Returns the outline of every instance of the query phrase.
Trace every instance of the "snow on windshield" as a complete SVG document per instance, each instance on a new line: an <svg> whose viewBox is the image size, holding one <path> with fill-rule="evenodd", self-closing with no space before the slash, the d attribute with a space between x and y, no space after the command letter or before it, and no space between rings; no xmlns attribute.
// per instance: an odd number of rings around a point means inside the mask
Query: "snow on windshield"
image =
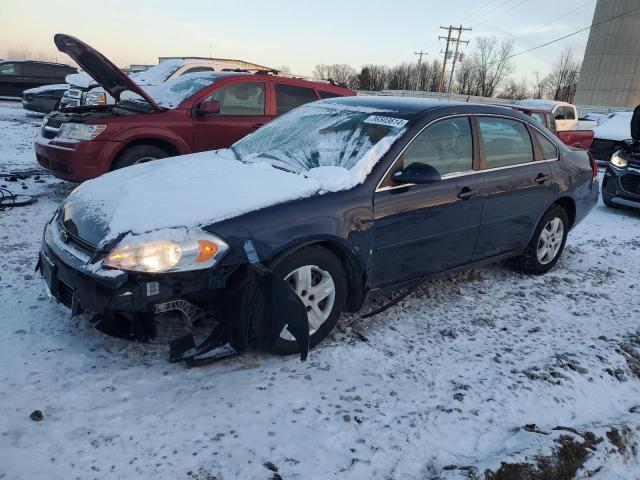
<svg viewBox="0 0 640 480"><path fill-rule="evenodd" d="M277 119L232 146L243 162L266 162L275 167L299 173L324 176L324 173L314 171L328 167L338 167L344 171L350 171L357 183L361 183L395 140L404 133L408 119L400 118L398 113L365 107L360 107L327 102L310 104L296 109ZM340 170L332 169L334 175Z"/></svg>
<svg viewBox="0 0 640 480"><path fill-rule="evenodd" d="M186 99L215 82L216 78L215 74L211 72L197 72L195 73L186 74L170 80L159 85L143 87L146 93L150 96L161 106L167 108L175 108Z"/></svg>

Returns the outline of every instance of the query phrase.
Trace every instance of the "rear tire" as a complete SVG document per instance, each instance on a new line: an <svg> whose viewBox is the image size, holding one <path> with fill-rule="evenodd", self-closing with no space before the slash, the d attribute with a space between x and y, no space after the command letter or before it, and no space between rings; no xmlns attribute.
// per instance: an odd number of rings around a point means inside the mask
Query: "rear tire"
<svg viewBox="0 0 640 480"><path fill-rule="evenodd" d="M115 170L146 162L168 157L170 156L166 151L161 148L151 145L138 145L129 148L122 152L113 163L112 170Z"/></svg>
<svg viewBox="0 0 640 480"><path fill-rule="evenodd" d="M547 272L555 266L564 248L569 228L568 216L565 209L557 205L553 205L543 216L540 221L529 244L523 254L514 261L517 268L525 272L535 274L542 274Z"/></svg>
<svg viewBox="0 0 640 480"><path fill-rule="evenodd" d="M314 347L328 335L337 323L346 302L347 290L347 281L343 266L340 261L333 253L319 246L312 246L297 251L277 262L271 267L274 273L279 277L287 280L307 307L310 329L310 348ZM280 355L287 355L299 353L298 345L285 328L272 349L272 353Z"/></svg>

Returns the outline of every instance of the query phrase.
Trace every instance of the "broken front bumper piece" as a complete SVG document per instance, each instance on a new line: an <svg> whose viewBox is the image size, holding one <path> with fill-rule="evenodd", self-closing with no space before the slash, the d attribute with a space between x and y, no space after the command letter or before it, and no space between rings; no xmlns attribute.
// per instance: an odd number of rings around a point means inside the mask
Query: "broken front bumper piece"
<svg viewBox="0 0 640 480"><path fill-rule="evenodd" d="M170 341L170 361L185 361L190 364L197 364L219 358L210 356L211 352L228 344L232 352L243 352L249 345L270 351L285 326L299 343L302 360L307 357L309 342L307 313L302 302L286 282L276 276L249 251L246 264L224 274L215 269L190 272L159 274L139 274L131 272L109 271L109 275L99 275L86 267L87 262L63 249L49 246L44 240L36 269L41 272L47 292L56 303L72 315L88 312L95 313L96 329L113 336L144 342L156 337L156 315L172 310L180 311L189 322L213 316L218 322L203 344L196 345L192 334Z"/></svg>

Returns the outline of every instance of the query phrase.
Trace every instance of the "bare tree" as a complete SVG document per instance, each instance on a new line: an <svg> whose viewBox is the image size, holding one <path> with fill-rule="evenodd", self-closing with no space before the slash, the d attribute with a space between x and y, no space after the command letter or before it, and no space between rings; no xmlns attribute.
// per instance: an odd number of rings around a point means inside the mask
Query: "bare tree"
<svg viewBox="0 0 640 480"><path fill-rule="evenodd" d="M34 53L34 52L24 45L22 45L15 47L11 47L6 50L6 58L13 60L26 60L49 61L55 61L55 57L44 52L40 50Z"/></svg>
<svg viewBox="0 0 640 480"><path fill-rule="evenodd" d="M526 77L523 77L519 82L512 78L508 79L498 95L499 98L518 100L524 99L530 96L529 92L528 83Z"/></svg>
<svg viewBox="0 0 640 480"><path fill-rule="evenodd" d="M541 75L537 70L534 74L534 79L532 83L532 90L531 92L532 98L541 99L545 97L545 93L547 89L547 77Z"/></svg>
<svg viewBox="0 0 640 480"><path fill-rule="evenodd" d="M279 72L283 74L290 74L292 73L291 68L287 65L281 65L278 69Z"/></svg>
<svg viewBox="0 0 640 480"><path fill-rule="evenodd" d="M573 102L575 95L581 65L578 61L574 60L571 49L568 46L560 55L557 61L553 64L551 73L546 78L547 85L549 96L555 100L559 100L569 102Z"/></svg>
<svg viewBox="0 0 640 480"><path fill-rule="evenodd" d="M343 84L350 88L357 88L357 73L350 65L344 64L337 64L327 65L321 64L315 66L313 73L314 76L327 80L332 80L339 84Z"/></svg>
<svg viewBox="0 0 640 480"><path fill-rule="evenodd" d="M513 67L508 58L511 54L513 50L514 40L504 40L498 44L496 38L492 36L490 37L482 37L477 40L477 47L472 56L474 61L476 90L478 95L489 97L493 96L496 92L497 88L505 77L512 73Z"/></svg>

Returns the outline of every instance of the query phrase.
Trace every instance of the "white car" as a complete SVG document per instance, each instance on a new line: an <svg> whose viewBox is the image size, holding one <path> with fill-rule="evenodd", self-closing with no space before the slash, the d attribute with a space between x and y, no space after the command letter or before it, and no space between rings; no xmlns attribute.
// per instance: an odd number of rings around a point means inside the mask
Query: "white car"
<svg viewBox="0 0 640 480"><path fill-rule="evenodd" d="M159 85L170 79L189 73L208 71L216 71L242 69L253 71L262 70L272 70L268 67L239 60L229 59L212 59L189 57L191 58L169 58L146 70L129 75L141 87ZM99 105L114 104L114 99L103 90L93 78L85 72L81 72L68 75L65 80L71 85L61 102L61 107L73 107L85 105Z"/></svg>
<svg viewBox="0 0 640 480"><path fill-rule="evenodd" d="M554 116L556 127L556 131L581 130L590 130L597 126L597 122L586 118L580 119L575 105L566 102L540 99L525 99L517 102L518 104L529 107L543 109L551 111Z"/></svg>
<svg viewBox="0 0 640 480"><path fill-rule="evenodd" d="M598 163L607 163L611 158L612 154L619 150L626 144L630 143L632 140L630 124L633 112L617 112L607 120L603 122L594 129L594 139L590 151L593 155Z"/></svg>

